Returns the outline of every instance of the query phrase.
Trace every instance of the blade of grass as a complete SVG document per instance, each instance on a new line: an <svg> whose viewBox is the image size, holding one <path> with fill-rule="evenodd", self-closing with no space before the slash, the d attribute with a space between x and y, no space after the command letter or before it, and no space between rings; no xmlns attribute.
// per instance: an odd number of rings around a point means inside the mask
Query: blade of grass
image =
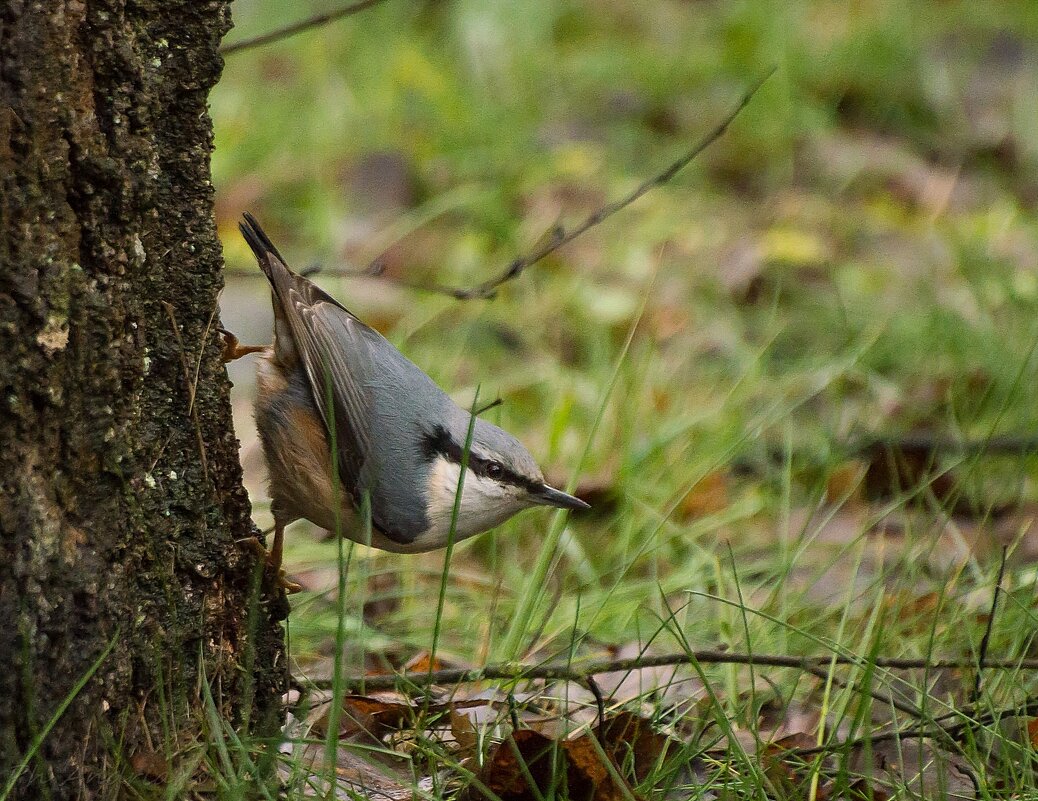
<svg viewBox="0 0 1038 801"><path fill-rule="evenodd" d="M102 665L112 651L121 634L118 628L112 639L102 652L59 704L52 716L34 738L23 757L6 781L0 794L0 801L7 801L17 781L39 750L46 738L74 700Z"/></svg>
<svg viewBox="0 0 1038 801"><path fill-rule="evenodd" d="M333 690L327 725L324 760L324 768L328 774L326 797L335 797L337 756L342 709L342 702L346 689L343 679L343 668L346 634L346 593L347 580L355 545L351 540L347 549L344 543L341 513L341 483L338 464L337 434L334 414L328 414L328 425L332 462L331 477L335 536L337 543L338 588L335 648L333 667ZM361 516L366 543L371 541L372 513L370 495L366 490L361 497ZM335 409L331 380L326 361L324 370L325 380L325 398L328 409Z"/></svg>
<svg viewBox="0 0 1038 801"><path fill-rule="evenodd" d="M569 515L567 510L558 510L554 515L548 532L541 545L537 559L524 586L522 595L501 643L496 653L508 660L520 659L520 647L530 626L538 601L543 597L543 587ZM580 472L585 464L635 334L644 314L660 263L659 258L643 292L640 306L632 322L609 379L606 384L591 428L573 474L566 487L566 492L572 492Z"/></svg>
<svg viewBox="0 0 1038 801"><path fill-rule="evenodd" d="M455 543L456 533L469 457L476 419L480 387L477 386L473 398L465 442L463 447L458 480L454 501L440 581L433 633L428 662L430 674L434 668L435 659L442 623L449 569Z"/></svg>

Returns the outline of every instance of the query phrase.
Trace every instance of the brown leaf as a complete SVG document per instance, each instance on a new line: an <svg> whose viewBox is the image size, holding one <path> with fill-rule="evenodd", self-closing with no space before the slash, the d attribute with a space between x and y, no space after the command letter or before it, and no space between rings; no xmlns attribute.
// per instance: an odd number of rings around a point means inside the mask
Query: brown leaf
<svg viewBox="0 0 1038 801"><path fill-rule="evenodd" d="M464 728L472 738L476 729L476 720L470 715L463 714L463 710L493 709L497 701L491 698L457 699L442 703L430 703L415 701L395 692L385 692L369 695L347 695L342 698L342 713L339 723L339 739L343 742L381 744L390 735L434 725L443 726L441 716L445 716L458 741L464 746L465 734L457 735ZM316 704L306 719L310 734L318 739L326 738L331 705L329 696Z"/></svg>
<svg viewBox="0 0 1038 801"><path fill-rule="evenodd" d="M760 764L769 781L777 788L781 788L783 797L799 798L807 796L807 786L812 774L803 758L795 754L795 749L812 749L817 743L815 737L803 732L795 732L768 743L762 749L760 755ZM821 801L830 797L830 790L822 785L817 788L815 798Z"/></svg>
<svg viewBox="0 0 1038 801"><path fill-rule="evenodd" d="M347 695L342 698L342 713L339 723L339 738L343 740L360 741L368 740L377 742L389 732L399 728L414 715L413 706L408 702L363 695ZM332 703L326 701L315 708L310 721L312 734L319 738L326 737Z"/></svg>
<svg viewBox="0 0 1038 801"><path fill-rule="evenodd" d="M477 730L471 717L452 709L449 714L451 733L458 745L463 751L472 752L477 747L479 740Z"/></svg>
<svg viewBox="0 0 1038 801"><path fill-rule="evenodd" d="M430 663L430 655L428 651L421 651L409 660L403 667L405 672L433 672L441 670L449 667L439 659L433 659Z"/></svg>
<svg viewBox="0 0 1038 801"><path fill-rule="evenodd" d="M771 751L779 752L791 749L808 749L817 745L816 737L804 732L795 732L777 739L768 745L768 749Z"/></svg>
<svg viewBox="0 0 1038 801"><path fill-rule="evenodd" d="M167 779L169 766L165 757L156 751L145 750L134 753L130 760L131 767L138 776L156 782L163 782Z"/></svg>
<svg viewBox="0 0 1038 801"><path fill-rule="evenodd" d="M655 731L648 720L640 716L627 712L621 712L601 723L598 729L598 737L604 749L616 765L623 767L629 764L638 783L644 781L658 762L666 756L668 748L677 745L676 741Z"/></svg>
<svg viewBox="0 0 1038 801"><path fill-rule="evenodd" d="M729 504L729 474L722 469L708 474L693 486L681 501L676 511L676 516L680 521L684 522L724 510Z"/></svg>
<svg viewBox="0 0 1038 801"><path fill-rule="evenodd" d="M286 797L297 798L310 797L333 798L337 801L352 801L358 797L376 799L380 801L406 801L429 796L433 782L431 777L414 778L406 758L391 758L387 752L375 752L370 749L357 750L346 743L340 743L334 754L334 764L327 764L324 743L311 743L306 745L291 766L285 763L279 764L278 771L286 786ZM334 780L329 787L329 767L334 768Z"/></svg>
<svg viewBox="0 0 1038 801"><path fill-rule="evenodd" d="M569 798L585 798L589 801L611 801L626 798L625 788L620 785L614 777L614 773L605 760L592 735L586 734L576 739L564 741L562 745L568 761L567 784Z"/></svg>
<svg viewBox="0 0 1038 801"><path fill-rule="evenodd" d="M523 801L537 796L528 785L527 772L542 794L553 782L555 741L531 730L520 730L492 749L479 775L483 784L504 801ZM485 797L474 785L469 787L468 798L475 799Z"/></svg>
<svg viewBox="0 0 1038 801"><path fill-rule="evenodd" d="M413 718L415 710L412 704L386 700L376 697L352 695L343 698L344 711L354 720L370 722L366 729L377 736L381 737L390 730L400 728Z"/></svg>
<svg viewBox="0 0 1038 801"><path fill-rule="evenodd" d="M925 798L977 799L977 790L967 766L960 756L945 751L928 739L908 742L886 741L872 744L869 748L857 747L848 754L848 768L872 789L874 796L879 792Z"/></svg>
<svg viewBox="0 0 1038 801"><path fill-rule="evenodd" d="M516 732L491 751L480 774L480 782L502 801L530 801L551 796L568 798L572 801L617 801L621 799L638 797L615 780L610 765L605 762L594 740L586 734L573 740L554 740L531 730L525 729ZM469 787L465 796L470 801L486 797L475 784Z"/></svg>

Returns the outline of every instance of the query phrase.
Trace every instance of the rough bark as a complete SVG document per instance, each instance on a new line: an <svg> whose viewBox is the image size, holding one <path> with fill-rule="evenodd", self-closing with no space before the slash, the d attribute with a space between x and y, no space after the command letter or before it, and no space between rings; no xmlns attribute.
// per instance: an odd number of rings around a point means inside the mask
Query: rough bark
<svg viewBox="0 0 1038 801"><path fill-rule="evenodd" d="M223 262L213 220L209 163L213 135L205 101L223 66L216 50L230 22L225 0L0 0L0 788L81 678L89 676L15 786L13 798L116 797L144 758L154 774L155 752L176 758L177 746L204 739L204 679L222 716L249 734L275 730L285 678L280 624L285 599L259 594L256 556L234 542L253 533L231 421L226 373L220 364L215 312ZM109 650L92 676L91 666Z"/></svg>

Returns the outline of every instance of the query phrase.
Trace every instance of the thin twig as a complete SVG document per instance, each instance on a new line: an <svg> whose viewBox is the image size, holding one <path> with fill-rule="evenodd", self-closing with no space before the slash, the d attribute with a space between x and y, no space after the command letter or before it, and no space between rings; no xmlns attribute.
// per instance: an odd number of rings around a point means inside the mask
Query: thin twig
<svg viewBox="0 0 1038 801"><path fill-rule="evenodd" d="M502 663L474 669L446 669L432 672L422 671L390 675L344 677L343 681L350 686L364 685L367 691L392 689L404 684L419 687L441 684L473 683L488 680L528 680L532 679L565 680L586 684L587 677L605 673L687 664L737 664L798 669L808 671L831 664L872 666L891 670L928 669L935 670L968 669L976 666L976 662L968 659L930 660L919 658L879 657L872 659L848 655L802 657L783 655L701 650L671 654L589 662L580 668L567 665ZM986 660L985 669L1014 670L1038 670L1038 659ZM328 682L317 681L311 683L320 688Z"/></svg>
<svg viewBox="0 0 1038 801"><path fill-rule="evenodd" d="M528 254L516 258L500 275L470 288L458 288L435 284L426 285L419 288L448 295L459 300L492 299L501 285L518 277L528 268L630 205L654 188L666 184L708 147L725 133L730 125L751 100L757 92L776 70L773 66L764 76L758 79L729 113L692 148L662 171L646 180L626 196L596 210L572 230L567 231L559 225L555 227L546 242Z"/></svg>
<svg viewBox="0 0 1038 801"><path fill-rule="evenodd" d="M357 13L377 4L383 0L361 0L331 11L317 14L267 33L222 46L219 52L225 56L270 43Z"/></svg>
<svg viewBox="0 0 1038 801"><path fill-rule="evenodd" d="M1001 553L1001 558L990 610L984 633L979 648L977 668L971 701L978 704L981 695L983 670L986 666L986 660L1000 595L1005 572L1008 549L1004 544Z"/></svg>
<svg viewBox="0 0 1038 801"><path fill-rule="evenodd" d="M600 687L592 674L585 674L583 678L583 683L592 694L596 703L597 715L596 730L604 724L605 720L605 703L604 696Z"/></svg>
<svg viewBox="0 0 1038 801"><path fill-rule="evenodd" d="M1021 707L999 710L986 714L975 719L970 718L952 726L935 725L931 726L915 725L908 728L870 734L852 739L826 745L789 749L789 752L801 756L809 756L817 754L856 748L869 744L893 740L955 738L960 736L971 728L991 725L1002 719L1033 716L1038 710L1038 701L1029 701Z"/></svg>
<svg viewBox="0 0 1038 801"><path fill-rule="evenodd" d="M757 80L722 120L687 152L660 172L647 179L626 196L603 206L591 213L585 220L569 231L558 225L553 227L545 241L529 253L516 258L500 275L472 287L462 288L437 283L418 282L384 276L384 257L377 257L365 268L358 270L342 269L322 270L326 275L348 277L377 277L411 289L447 295L459 300L492 299L502 285L519 277L525 270L632 204L653 189L666 184L725 133L735 119L749 103L764 83L773 75L777 68L773 67ZM227 275L258 275L258 273L224 270ZM351 7L356 8L372 4L370 0Z"/></svg>
<svg viewBox="0 0 1038 801"><path fill-rule="evenodd" d="M187 358L185 346L175 316L173 306L165 301L161 301L170 321L173 332L178 345L179 353L184 379L189 401L188 412L194 427L204 477L207 483L209 479L206 448L197 409L195 405L195 393L196 387L192 381L192 373Z"/></svg>
<svg viewBox="0 0 1038 801"><path fill-rule="evenodd" d="M837 676L831 676L828 666L813 665L803 668L808 672L820 679L831 681L834 685L843 689L849 689L856 694L867 694L882 704L893 707L918 720L921 716L920 710L916 706L898 699L893 696L875 688L867 687L860 682L853 682L847 681Z"/></svg>
<svg viewBox="0 0 1038 801"><path fill-rule="evenodd" d="M962 439L930 433L921 432L890 437L871 437L849 444L846 450L861 454L872 454L892 451L904 454L917 454L921 456L948 453L963 455L1008 455L1038 452L1038 436L1018 434L1007 434L974 439Z"/></svg>

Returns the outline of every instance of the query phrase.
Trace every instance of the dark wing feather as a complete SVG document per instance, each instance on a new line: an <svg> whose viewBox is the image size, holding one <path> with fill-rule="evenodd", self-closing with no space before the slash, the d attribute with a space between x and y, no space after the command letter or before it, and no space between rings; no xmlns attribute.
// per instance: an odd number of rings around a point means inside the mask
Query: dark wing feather
<svg viewBox="0 0 1038 801"><path fill-rule="evenodd" d="M309 381L313 396L331 439L334 432L340 477L346 490L359 502L361 469L371 452L371 436L367 422L370 418L370 395L364 370L371 364L367 355L366 326L344 307L309 281L291 271L255 219L247 213L239 227L269 281L289 327Z"/></svg>

